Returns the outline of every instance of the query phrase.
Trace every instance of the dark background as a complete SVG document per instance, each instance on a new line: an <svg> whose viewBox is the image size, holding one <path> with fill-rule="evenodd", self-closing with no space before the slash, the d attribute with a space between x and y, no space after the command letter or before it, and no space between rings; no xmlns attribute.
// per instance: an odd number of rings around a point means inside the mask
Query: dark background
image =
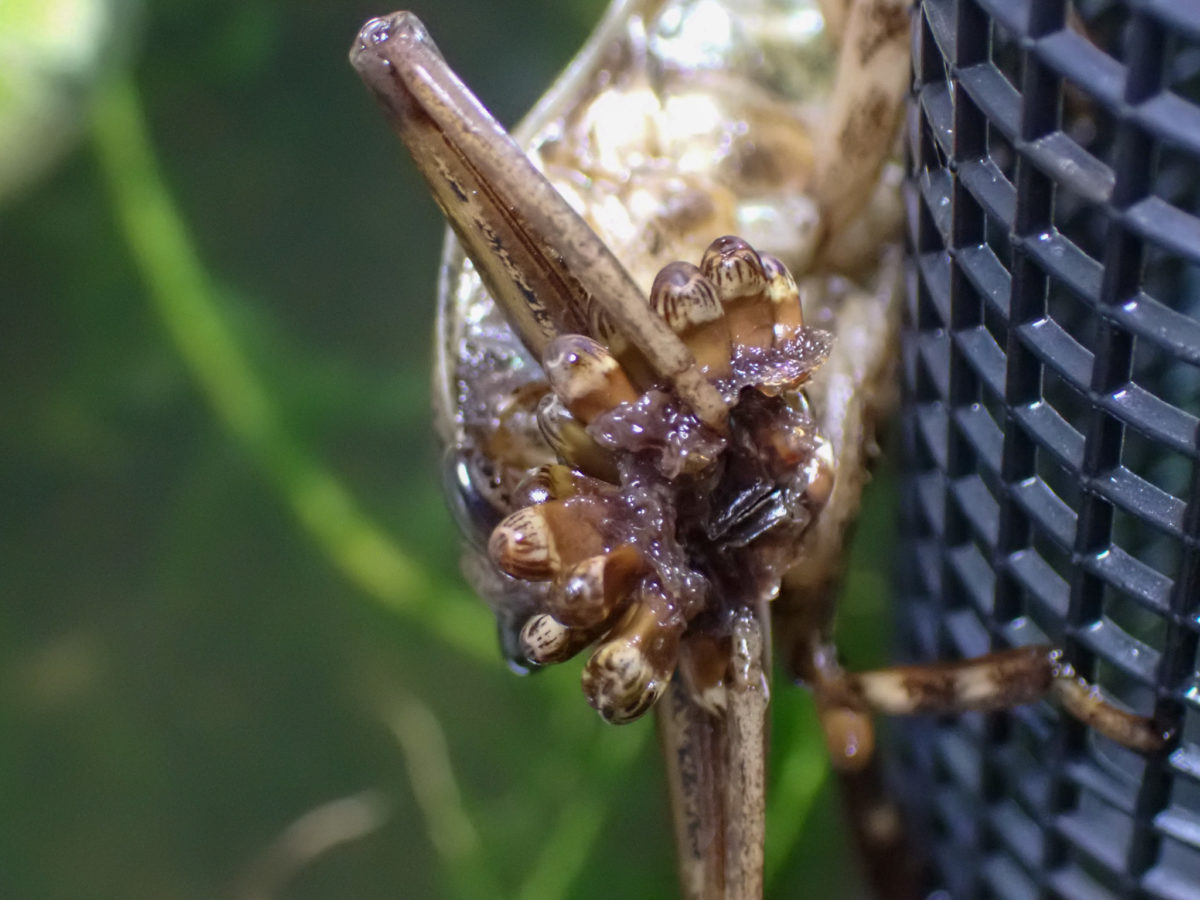
<svg viewBox="0 0 1200 900"><path fill-rule="evenodd" d="M54 142L30 129L48 163L0 198L0 897L10 898L513 897L669 897L675 874L651 721L620 729L603 726L579 695L577 663L525 680L509 675L493 652L489 617L460 583L454 532L441 503L429 422L427 371L441 225L435 208L345 57L360 22L387 9L356 3L185 0L136 8L118 4L110 50L89 70L58 85L71 100L56 121L78 136L50 166ZM450 62L505 123L514 124L581 42L601 6L591 1L438 3L417 9ZM850 896L853 887L806 694L780 683L776 691L770 858L774 895ZM854 567L845 648L858 665L879 652L891 510L884 495L864 518L859 541L872 565Z"/></svg>

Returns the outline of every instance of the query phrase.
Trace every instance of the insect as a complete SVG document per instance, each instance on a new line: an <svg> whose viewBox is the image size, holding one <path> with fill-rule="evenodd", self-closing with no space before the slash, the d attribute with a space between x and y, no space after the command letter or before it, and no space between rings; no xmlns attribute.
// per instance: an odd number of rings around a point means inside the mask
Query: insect
<svg viewBox="0 0 1200 900"><path fill-rule="evenodd" d="M496 611L503 650L515 668L547 666L588 650L582 688L589 703L614 724L657 710L672 800L683 890L689 898L761 896L766 727L772 645L813 692L835 766L846 773L866 772L873 753L871 713L938 713L1001 708L1053 695L1069 712L1130 747L1156 752L1168 738L1153 723L1108 705L1046 646L1020 647L974 660L851 674L839 666L831 632L842 552L873 451L873 429L891 401L901 275L899 170L893 137L908 83L908 15L905 2L739 4L617 2L570 68L511 139L453 74L416 18L403 12L366 23L350 56L416 161L454 233L444 259L435 379L435 422L446 446L447 492L468 543L466 565L476 588Z"/></svg>

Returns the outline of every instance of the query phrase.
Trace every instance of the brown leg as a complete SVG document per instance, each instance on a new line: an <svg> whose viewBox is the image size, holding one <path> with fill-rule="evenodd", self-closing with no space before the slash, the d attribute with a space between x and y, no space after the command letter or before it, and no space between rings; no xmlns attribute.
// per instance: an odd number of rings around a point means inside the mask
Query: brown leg
<svg viewBox="0 0 1200 900"><path fill-rule="evenodd" d="M733 626L733 646L728 683L726 721L728 734L726 792L725 805L729 831L726 840L726 900L755 900L762 897L765 831L767 714L769 690L764 663L770 665L765 653L769 637L762 623L769 620L746 611L737 617Z"/></svg>
<svg viewBox="0 0 1200 900"><path fill-rule="evenodd" d="M884 779L877 759L873 759L856 771L841 771L837 773L843 802L856 843L859 848L866 881L874 889L876 896L888 900L919 900L927 895L923 855L914 851L904 827L900 811Z"/></svg>
<svg viewBox="0 0 1200 900"><path fill-rule="evenodd" d="M799 644L806 649L792 659L797 673L811 685L834 769L838 775L851 824L867 868L868 879L879 897L902 898L921 897L921 867L900 826L899 812L882 781L875 756L872 713L946 715L972 710L989 711L1006 709L1047 697L1055 699L1066 712L1118 743L1144 753L1159 753L1174 737L1151 720L1116 708L1061 659L1061 652L1045 645L1016 648L962 661L895 667L859 673L844 673L830 644L814 639L810 630L810 640Z"/></svg>
<svg viewBox="0 0 1200 900"><path fill-rule="evenodd" d="M859 732L870 733L863 721L870 711L894 715L921 714L944 715L972 710L997 711L1049 697L1057 701L1065 711L1112 740L1144 754L1161 751L1173 736L1150 719L1127 712L1113 705L1061 660L1061 651L1041 645L1004 650L968 660L889 668L860 673L841 673L836 664L822 663L814 686L823 719L828 719L827 739L846 742L840 755L844 765L856 766L854 741L863 742Z"/></svg>
<svg viewBox="0 0 1200 900"><path fill-rule="evenodd" d="M818 142L813 189L820 208L826 236L834 236L862 209L878 180L880 168L893 151L892 137L910 82L909 38L910 6L908 0L856 0L848 5L835 80L826 120Z"/></svg>
<svg viewBox="0 0 1200 900"><path fill-rule="evenodd" d="M789 586L788 614L780 617L782 644L789 649L788 662L794 676L812 688L820 721L838 782L846 818L855 840L866 880L874 896L891 900L917 900L924 896L924 860L904 829L899 810L884 781L874 749L874 731L870 710L847 689L847 676L840 668L833 645L820 636L829 631L832 608L819 600L835 595L829 588L807 591L793 581Z"/></svg>
<svg viewBox="0 0 1200 900"><path fill-rule="evenodd" d="M675 827L682 895L687 900L761 900L765 829L766 739L769 692L769 625L764 615L744 611L733 622L731 642L721 693L721 710L703 709L694 701L692 691L676 678L656 710Z"/></svg>

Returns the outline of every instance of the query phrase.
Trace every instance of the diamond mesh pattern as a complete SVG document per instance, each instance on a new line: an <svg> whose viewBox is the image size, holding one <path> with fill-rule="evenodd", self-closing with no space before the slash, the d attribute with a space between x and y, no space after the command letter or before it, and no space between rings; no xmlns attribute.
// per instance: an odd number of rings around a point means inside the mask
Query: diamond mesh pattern
<svg viewBox="0 0 1200 900"><path fill-rule="evenodd" d="M915 660L971 656L1008 646L1047 641L1064 648L1066 659L1123 705L1179 728L1180 744L1164 757L1146 760L1090 732L1044 703L1003 714L905 722L896 730L906 776L900 787L931 850L939 882L955 897L1200 898L1200 447L1200 3L1193 0L923 0L913 22L916 95L906 130L913 171L906 194L912 262L903 350L905 467L900 639L904 655Z"/></svg>

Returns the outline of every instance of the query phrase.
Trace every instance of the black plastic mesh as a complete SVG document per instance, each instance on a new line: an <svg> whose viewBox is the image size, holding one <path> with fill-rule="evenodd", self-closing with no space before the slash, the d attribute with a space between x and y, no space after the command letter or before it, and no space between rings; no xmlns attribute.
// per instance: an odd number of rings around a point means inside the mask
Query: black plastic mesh
<svg viewBox="0 0 1200 900"><path fill-rule="evenodd" d="M1161 758L1146 759L1097 736L1044 703L1003 714L913 721L897 729L909 812L925 837L941 887L957 897L1200 898L1200 681L1196 660L1200 618L1200 61L1200 1L926 0L913 20L916 93L907 128L913 171L907 197L912 261L904 342L904 547L900 630L903 653L911 659L957 658L1019 644L1050 642L1064 648L1067 660L1123 705L1178 727L1182 740Z"/></svg>

